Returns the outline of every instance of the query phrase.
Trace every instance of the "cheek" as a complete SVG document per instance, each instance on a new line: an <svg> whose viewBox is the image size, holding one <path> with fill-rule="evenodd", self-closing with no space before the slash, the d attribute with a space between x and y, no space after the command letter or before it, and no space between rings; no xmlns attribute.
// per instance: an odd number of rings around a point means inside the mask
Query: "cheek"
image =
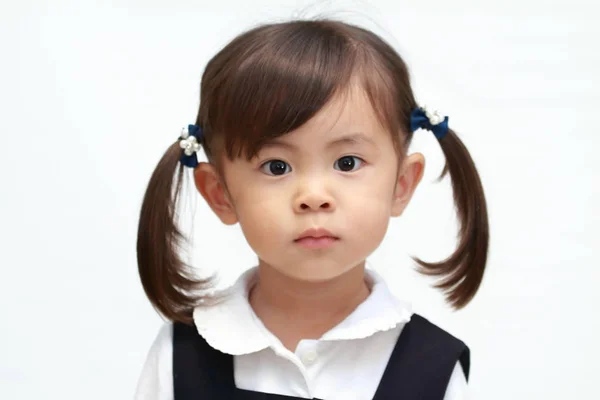
<svg viewBox="0 0 600 400"><path fill-rule="evenodd" d="M391 191L382 191L378 193L372 193L357 197L352 207L352 211L349 216L351 216L350 228L357 233L363 236L368 236L369 241L372 239L377 240L381 240L386 231L390 219L391 207L392 203L391 198L392 194Z"/></svg>
<svg viewBox="0 0 600 400"><path fill-rule="evenodd" d="M282 227L287 222L283 219L285 216L282 210L286 203L284 198L276 193L269 193L257 188L247 188L236 197L234 202L240 226L250 246L260 255L262 249L267 246L271 246L280 236L282 231Z"/></svg>
<svg viewBox="0 0 600 400"><path fill-rule="evenodd" d="M365 181L358 183L352 190L353 194L350 198L355 208L359 208L364 214L368 214L378 219L382 219L389 218L391 209L395 185L395 174L391 171L379 169L378 171L374 171Z"/></svg>
<svg viewBox="0 0 600 400"><path fill-rule="evenodd" d="M390 220L393 202L394 185L395 175L384 173L372 178L369 185L364 185L362 189L357 188L347 205L348 211L347 228L359 235L369 242L380 242L385 234Z"/></svg>

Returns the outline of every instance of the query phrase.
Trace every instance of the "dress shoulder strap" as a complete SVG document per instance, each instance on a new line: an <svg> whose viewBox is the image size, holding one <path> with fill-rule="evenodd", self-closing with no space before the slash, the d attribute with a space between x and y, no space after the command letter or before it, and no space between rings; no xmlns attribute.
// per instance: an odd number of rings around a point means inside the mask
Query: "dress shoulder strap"
<svg viewBox="0 0 600 400"><path fill-rule="evenodd" d="M457 362L460 363L468 380L470 365L470 355L469 348L461 341L417 314L413 314L410 321L404 327L394 349L373 400L397 399L410 400L443 400L451 376Z"/></svg>
<svg viewBox="0 0 600 400"><path fill-rule="evenodd" d="M235 387L233 375L233 359L231 355L225 354L211 347L197 331L195 326L176 322L173 326L173 375L174 397L177 400L220 399L233 399L233 391ZM199 392L202 396L198 397Z"/></svg>

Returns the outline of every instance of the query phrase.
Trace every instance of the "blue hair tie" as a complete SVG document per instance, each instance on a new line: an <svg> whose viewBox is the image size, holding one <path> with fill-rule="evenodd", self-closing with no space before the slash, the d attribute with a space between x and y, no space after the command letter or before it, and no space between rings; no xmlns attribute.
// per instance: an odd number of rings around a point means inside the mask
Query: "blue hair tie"
<svg viewBox="0 0 600 400"><path fill-rule="evenodd" d="M437 110L433 111L424 106L418 107L413 110L410 117L410 124L411 132L413 132L420 128L428 130L434 133L434 134L438 140L442 139L447 133L449 128L448 123L449 118L446 116L442 116Z"/></svg>
<svg viewBox="0 0 600 400"><path fill-rule="evenodd" d="M191 124L186 128L183 128L179 139L180 147L183 149L180 161L183 165L194 169L198 164L197 153L201 147L200 142L203 134L202 129L198 126Z"/></svg>

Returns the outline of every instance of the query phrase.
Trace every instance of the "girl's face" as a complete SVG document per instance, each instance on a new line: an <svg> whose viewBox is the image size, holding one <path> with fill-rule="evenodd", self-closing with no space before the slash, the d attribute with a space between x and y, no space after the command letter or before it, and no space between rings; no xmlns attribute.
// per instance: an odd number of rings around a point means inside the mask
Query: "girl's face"
<svg viewBox="0 0 600 400"><path fill-rule="evenodd" d="M361 264L380 244L386 232L390 217L401 214L422 174L423 160L420 154L406 157L400 170L399 157L394 148L390 135L380 124L366 95L358 88L354 88L345 96L337 96L303 126L267 144L254 159L224 160L223 171L228 194L225 201L231 206L229 210L221 204L215 207L205 189L203 195L224 222L239 222L249 244L258 256L262 265L267 265L292 278L312 281L332 279Z"/></svg>

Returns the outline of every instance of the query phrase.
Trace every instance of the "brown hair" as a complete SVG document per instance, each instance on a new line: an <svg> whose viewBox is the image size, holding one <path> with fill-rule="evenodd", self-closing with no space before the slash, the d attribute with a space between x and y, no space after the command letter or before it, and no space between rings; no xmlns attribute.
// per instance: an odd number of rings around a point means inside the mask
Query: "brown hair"
<svg viewBox="0 0 600 400"><path fill-rule="evenodd" d="M204 130L203 147L210 162L218 167L222 158L253 157L265 142L294 130L309 120L336 94L344 93L351 83L358 82L367 94L381 122L391 134L400 159L405 156L412 137L410 129L410 113L417 105L410 85L408 69L398 54L382 39L368 30L341 22L329 20L305 21L301 20L260 26L239 35L210 60L202 76L200 106L196 122ZM210 286L210 281L196 280L178 254L184 239L175 222L178 194L181 187L184 167L179 163L181 150L175 142L163 156L151 177L144 199L140 216L137 249L139 273L146 293L152 303L163 315L172 320L190 322L192 309L201 299L193 290ZM452 130L439 142L447 160L442 175L450 174L460 225L458 248L450 257L438 263L429 263L417 259L421 272L441 278L436 287L443 289L450 304L457 308L463 307L471 300L480 286L487 258L489 235L486 203L480 179L472 159L458 136Z"/></svg>

